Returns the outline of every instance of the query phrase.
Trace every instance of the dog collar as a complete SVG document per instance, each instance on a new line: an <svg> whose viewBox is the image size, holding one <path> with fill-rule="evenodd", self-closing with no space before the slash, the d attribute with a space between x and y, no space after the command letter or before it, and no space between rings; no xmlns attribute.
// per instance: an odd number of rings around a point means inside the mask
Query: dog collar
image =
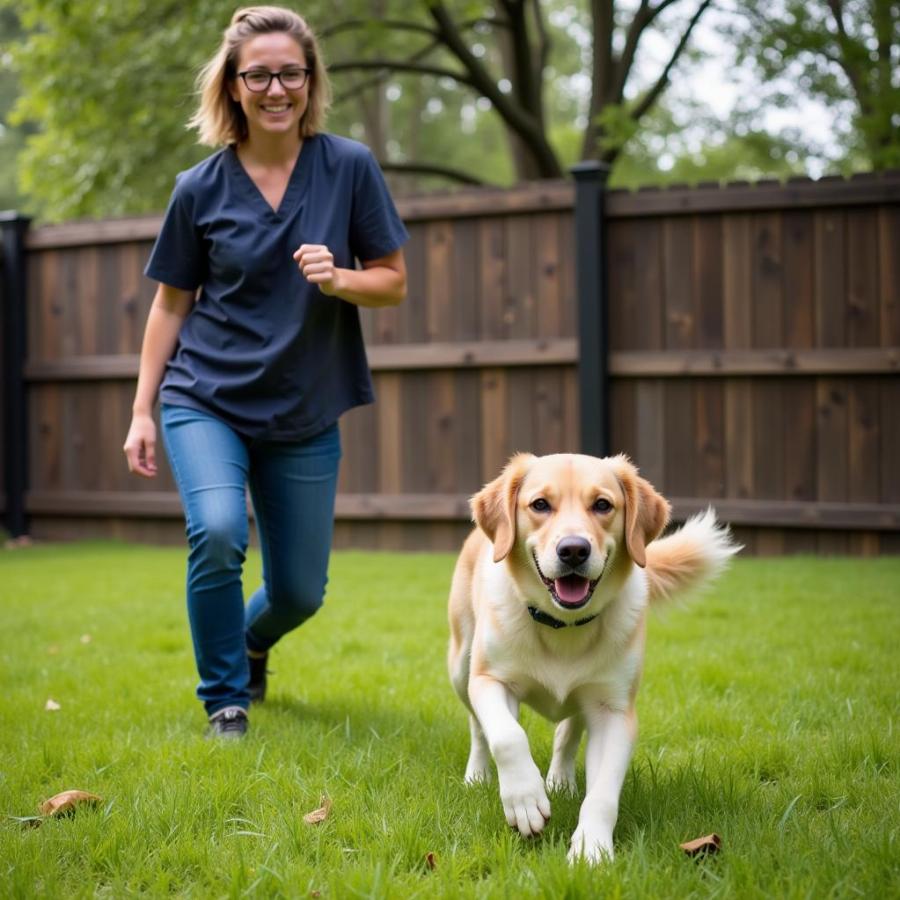
<svg viewBox="0 0 900 900"><path fill-rule="evenodd" d="M571 626L576 627L586 624L596 618L597 614L578 620L573 623L567 623L553 617L534 606L529 606L528 610L532 618L539 623L557 629Z"/></svg>

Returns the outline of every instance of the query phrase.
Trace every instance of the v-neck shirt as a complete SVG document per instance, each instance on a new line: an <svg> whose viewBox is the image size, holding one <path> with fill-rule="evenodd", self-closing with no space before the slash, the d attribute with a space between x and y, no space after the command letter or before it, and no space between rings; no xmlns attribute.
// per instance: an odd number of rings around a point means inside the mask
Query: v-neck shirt
<svg viewBox="0 0 900 900"><path fill-rule="evenodd" d="M182 326L174 355L167 365L160 390L161 402L210 412L250 439L303 440L329 427L345 410L374 400L356 305L325 295L303 277L291 255L303 244L325 244L333 254L336 267L346 268L387 255L402 246L408 237L374 156L363 144L333 135L319 134L305 139L277 210L273 209L241 163L233 147L227 147L179 175L145 273L162 284L199 293Z"/></svg>

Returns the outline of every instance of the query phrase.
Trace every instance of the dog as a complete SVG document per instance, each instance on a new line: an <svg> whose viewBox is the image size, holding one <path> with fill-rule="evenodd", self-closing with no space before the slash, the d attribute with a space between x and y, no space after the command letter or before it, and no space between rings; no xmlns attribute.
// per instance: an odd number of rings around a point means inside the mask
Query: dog
<svg viewBox="0 0 900 900"><path fill-rule="evenodd" d="M657 540L669 522L670 506L624 454L602 459L579 454L517 454L501 474L469 500L476 527L465 542L455 568L449 600L450 637L448 665L452 685L469 712L471 747L464 776L467 783L489 780L492 757L498 773L499 792L507 822L526 837L540 833L552 813L547 791L576 791L575 760L582 734L586 730L586 792L569 848L569 861L583 858L592 864L613 856L613 836L621 790L636 738L635 700L643 664L648 607L709 583L740 548L710 510L687 521L679 531ZM531 755L527 736L517 719L521 702L556 723L550 768L544 781Z"/></svg>

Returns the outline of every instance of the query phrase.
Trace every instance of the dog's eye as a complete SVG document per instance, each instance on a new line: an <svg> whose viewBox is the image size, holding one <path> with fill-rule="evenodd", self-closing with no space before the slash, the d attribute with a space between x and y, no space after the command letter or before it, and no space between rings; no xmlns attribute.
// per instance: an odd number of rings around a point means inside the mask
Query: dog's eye
<svg viewBox="0 0 900 900"><path fill-rule="evenodd" d="M548 512L551 508L549 502L543 498L537 498L531 502L530 507L536 512Z"/></svg>
<svg viewBox="0 0 900 900"><path fill-rule="evenodd" d="M601 497L595 501L592 507L593 511L599 513L604 514L610 512L613 508L612 504L606 499Z"/></svg>

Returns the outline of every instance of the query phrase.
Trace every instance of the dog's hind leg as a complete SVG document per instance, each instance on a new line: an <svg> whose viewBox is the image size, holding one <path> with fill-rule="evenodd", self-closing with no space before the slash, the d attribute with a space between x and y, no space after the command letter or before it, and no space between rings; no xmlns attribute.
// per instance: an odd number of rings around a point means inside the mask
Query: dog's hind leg
<svg viewBox="0 0 900 900"><path fill-rule="evenodd" d="M554 735L552 759L547 773L546 784L548 790L566 791L572 794L576 793L577 787L575 773L575 761L584 727L583 719L578 714L558 722Z"/></svg>
<svg viewBox="0 0 900 900"><path fill-rule="evenodd" d="M469 718L471 742L470 751L465 773L465 783L488 782L492 776L490 751L482 729L475 715L470 713Z"/></svg>

